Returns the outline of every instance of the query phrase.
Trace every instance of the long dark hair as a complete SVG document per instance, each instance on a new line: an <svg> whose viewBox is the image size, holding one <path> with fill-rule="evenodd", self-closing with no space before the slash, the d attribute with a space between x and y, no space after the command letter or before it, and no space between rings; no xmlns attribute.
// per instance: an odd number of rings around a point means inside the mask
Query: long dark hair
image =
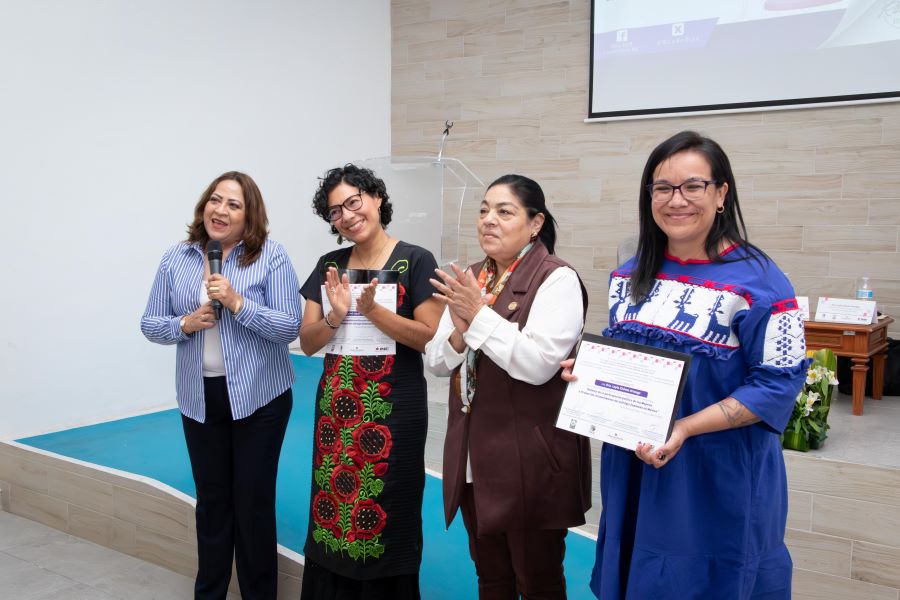
<svg viewBox="0 0 900 600"><path fill-rule="evenodd" d="M486 191L498 185L506 185L519 200L525 208L529 218L533 218L540 213L544 213L544 221L537 237L543 242L550 254L554 254L557 223L547 208L545 197L542 189L537 182L527 177L516 174L508 174L500 177L491 183Z"/></svg>
<svg viewBox="0 0 900 600"><path fill-rule="evenodd" d="M668 237L656 223L652 214L652 198L647 186L653 182L654 173L659 164L677 153L689 151L703 155L710 165L712 176L718 188L727 183L728 187L724 200L723 211L717 214L705 242L705 253L711 261L720 262L724 260L719 254L721 240L726 240L745 249L749 255L758 258L766 256L763 252L748 242L746 228L739 205L736 183L728 157L718 143L693 131L682 131L659 144L650 154L642 174L639 199L639 235L636 264L631 276L631 297L634 302L639 302L648 294L663 262Z"/></svg>
<svg viewBox="0 0 900 600"><path fill-rule="evenodd" d="M203 218L205 207L217 185L223 181L230 180L235 181L241 187L244 199L245 222L243 236L243 251L238 260L240 266L245 267L255 262L260 256L262 247L268 236L268 222L267 215L261 192L255 182L249 175L236 171L231 171L222 174L211 182L201 196L195 207L193 221L188 227L188 242L197 242L205 249L209 239L204 223Z"/></svg>
<svg viewBox="0 0 900 600"><path fill-rule="evenodd" d="M372 170L349 163L341 167L330 169L321 180L314 195L312 205L315 213L330 225L332 234L338 234L337 228L328 219L328 194L343 182L357 188L362 192L381 199L379 214L380 223L385 229L391 221L393 210L384 181L376 176Z"/></svg>

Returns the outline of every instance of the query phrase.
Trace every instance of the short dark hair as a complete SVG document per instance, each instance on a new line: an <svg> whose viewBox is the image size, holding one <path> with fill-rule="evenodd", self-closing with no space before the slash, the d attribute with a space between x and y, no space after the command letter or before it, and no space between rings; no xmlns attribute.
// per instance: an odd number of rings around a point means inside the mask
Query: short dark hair
<svg viewBox="0 0 900 600"><path fill-rule="evenodd" d="M245 222L242 240L244 244L242 253L238 261L240 266L245 267L256 261L260 255L262 247L268 236L268 222L267 215L261 192L255 182L249 175L236 171L229 171L219 176L213 180L202 194L194 210L194 220L188 227L188 235L187 242L192 243L199 243L204 249L210 239L205 228L203 217L206 204L220 182L228 180L234 181L240 185L244 198Z"/></svg>
<svg viewBox="0 0 900 600"><path fill-rule="evenodd" d="M557 222L548 209L546 203L544 192L537 182L525 176L516 174L507 174L496 179L489 185L486 191L498 185L506 185L519 200L525 208L529 218L533 218L540 213L544 213L544 221L537 237L543 242L550 254L554 254L555 248Z"/></svg>
<svg viewBox="0 0 900 600"><path fill-rule="evenodd" d="M649 292L662 264L667 244L667 236L656 223L652 214L652 198L647 186L653 182L654 173L659 165L671 156L686 151L695 152L705 157L710 166L712 178L718 188L727 183L728 187L724 200L723 211L717 214L705 242L705 250L710 261L721 262L719 247L722 240L728 240L747 250L749 255L757 257L766 256L760 250L748 242L746 228L739 205L737 187L728 157L718 143L693 131L682 131L662 142L650 153L642 174L639 199L639 239L636 253L637 261L631 277L631 296L634 303L642 300Z"/></svg>
<svg viewBox="0 0 900 600"><path fill-rule="evenodd" d="M320 180L319 185L314 195L312 205L316 214L330 224L332 234L338 234L337 230L328 217L328 195L342 182L357 188L362 192L381 199L380 213L379 217L381 225L386 228L392 219L393 209L383 180L377 177L371 169L363 168L350 163L341 167L337 167L329 170Z"/></svg>

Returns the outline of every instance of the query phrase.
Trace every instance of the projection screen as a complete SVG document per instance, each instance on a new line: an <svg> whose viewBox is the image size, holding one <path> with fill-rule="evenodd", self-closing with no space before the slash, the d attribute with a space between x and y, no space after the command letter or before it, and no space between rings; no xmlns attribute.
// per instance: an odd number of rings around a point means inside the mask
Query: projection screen
<svg viewBox="0 0 900 600"><path fill-rule="evenodd" d="M592 0L591 65L589 119L615 119L690 113L782 108L854 102L893 101L900 99L900 0Z"/></svg>

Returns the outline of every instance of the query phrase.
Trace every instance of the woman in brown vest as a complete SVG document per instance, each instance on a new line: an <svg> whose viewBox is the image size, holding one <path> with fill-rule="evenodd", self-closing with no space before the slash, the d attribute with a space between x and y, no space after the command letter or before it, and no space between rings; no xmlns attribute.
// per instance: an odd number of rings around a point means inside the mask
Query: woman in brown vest
<svg viewBox="0 0 900 600"><path fill-rule="evenodd" d="M480 599L566 598L563 561L567 528L585 523L584 514L590 507L590 460L588 439L554 427L566 384L557 376L560 361L570 354L583 328L588 296L575 270L553 254L557 225L547 209L540 185L522 175L506 175L491 183L482 201L477 224L478 239L486 257L464 271L453 265L454 274L437 271L441 281L431 280L446 307L436 335L426 347L426 368L439 376L451 376L448 425L443 458L443 488L446 524L461 510L478 579Z"/></svg>

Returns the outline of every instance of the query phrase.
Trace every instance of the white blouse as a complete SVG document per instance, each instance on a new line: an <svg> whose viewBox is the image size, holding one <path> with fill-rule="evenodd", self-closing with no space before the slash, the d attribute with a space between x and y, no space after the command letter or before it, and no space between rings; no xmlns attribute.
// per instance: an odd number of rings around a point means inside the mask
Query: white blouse
<svg viewBox="0 0 900 600"><path fill-rule="evenodd" d="M469 348L482 351L494 362L515 379L535 385L543 384L557 373L560 361L567 358L582 331L584 324L581 288L576 274L571 268L561 267L553 271L539 287L524 327L520 330L517 324L506 320L488 307L482 307L462 337ZM464 362L466 353L457 353L448 341L454 329L449 313L449 309L445 309L436 334L425 348L425 366L432 373L439 376L449 376L452 370Z"/></svg>
<svg viewBox="0 0 900 600"><path fill-rule="evenodd" d="M543 384L558 372L560 362L569 356L584 327L582 292L576 273L571 268L561 267L553 271L539 287L524 327L520 330L517 324L506 320L488 307L481 308L462 337L469 349L480 350L515 379L535 385ZM460 383L462 403L467 406L465 352L457 353L448 341L454 329L448 308L444 310L436 335L425 347L425 367L432 373L439 376L449 376L456 367L462 365ZM470 460L467 456L466 477L467 484L473 481Z"/></svg>

